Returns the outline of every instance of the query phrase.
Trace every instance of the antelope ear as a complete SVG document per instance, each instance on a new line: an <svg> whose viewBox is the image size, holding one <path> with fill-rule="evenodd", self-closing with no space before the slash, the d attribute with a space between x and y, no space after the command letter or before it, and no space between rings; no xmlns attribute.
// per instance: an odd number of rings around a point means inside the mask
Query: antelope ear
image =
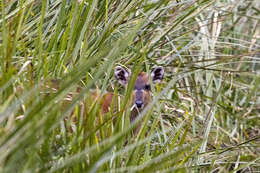
<svg viewBox="0 0 260 173"><path fill-rule="evenodd" d="M160 83L162 80L164 75L164 71L163 67L160 66L155 68L153 70L152 68L151 75L151 76L153 83Z"/></svg>
<svg viewBox="0 0 260 173"><path fill-rule="evenodd" d="M131 72L127 70L126 70L122 67L121 66L117 66L114 71L114 73L115 77L120 84L126 86L127 83L130 78L131 74Z"/></svg>

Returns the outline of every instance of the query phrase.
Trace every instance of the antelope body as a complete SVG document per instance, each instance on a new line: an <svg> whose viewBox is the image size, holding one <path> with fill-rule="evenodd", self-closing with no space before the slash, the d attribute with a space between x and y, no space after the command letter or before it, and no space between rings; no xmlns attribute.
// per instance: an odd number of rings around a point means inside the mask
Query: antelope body
<svg viewBox="0 0 260 173"><path fill-rule="evenodd" d="M134 108L131 112L130 119L131 122L137 117L139 112L143 110L145 106L149 104L151 100L151 88L150 84L149 75L148 74L144 72L140 72L135 82L134 88L132 94L132 106L134 106ZM96 102L100 105L101 111L102 116L108 113L112 109L112 101L116 99L114 93L109 92L105 93L102 97L100 94L100 91L96 89L97 90L94 90L90 91L90 97L87 98L86 101L89 104L83 103L80 104L81 109L84 108L84 110L89 111L90 107L86 106L87 105L91 105L91 102ZM131 76L131 71L127 70L120 66L117 66L114 71L114 75L118 82L125 87L126 87L129 80ZM150 76L151 76L151 80L153 84L161 82L163 78L164 73L164 69L161 67L157 67L153 69L152 70ZM72 100L74 93L69 93L65 99L63 105L65 106ZM49 85L48 88L52 88L52 90L58 91L56 90L60 87L58 87L57 81L53 80L51 82L51 87ZM75 93L79 93L81 89L77 88Z"/></svg>

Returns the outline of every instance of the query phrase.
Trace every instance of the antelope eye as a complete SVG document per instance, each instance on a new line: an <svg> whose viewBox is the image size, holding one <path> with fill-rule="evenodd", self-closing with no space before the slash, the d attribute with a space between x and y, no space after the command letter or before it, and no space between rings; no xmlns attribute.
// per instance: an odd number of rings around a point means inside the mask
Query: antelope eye
<svg viewBox="0 0 260 173"><path fill-rule="evenodd" d="M151 88L150 84L146 84L148 85L145 85L145 90L151 90Z"/></svg>

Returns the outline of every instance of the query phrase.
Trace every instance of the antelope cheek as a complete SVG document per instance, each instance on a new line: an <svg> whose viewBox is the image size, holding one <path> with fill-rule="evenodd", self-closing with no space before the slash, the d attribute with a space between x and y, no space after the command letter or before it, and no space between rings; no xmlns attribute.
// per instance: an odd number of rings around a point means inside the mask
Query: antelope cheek
<svg viewBox="0 0 260 173"><path fill-rule="evenodd" d="M145 106L149 104L150 102L150 97L151 97L149 92L146 91L144 94L144 98L145 102L144 100Z"/></svg>
<svg viewBox="0 0 260 173"><path fill-rule="evenodd" d="M134 105L136 101L136 91L133 92L132 101L132 105Z"/></svg>

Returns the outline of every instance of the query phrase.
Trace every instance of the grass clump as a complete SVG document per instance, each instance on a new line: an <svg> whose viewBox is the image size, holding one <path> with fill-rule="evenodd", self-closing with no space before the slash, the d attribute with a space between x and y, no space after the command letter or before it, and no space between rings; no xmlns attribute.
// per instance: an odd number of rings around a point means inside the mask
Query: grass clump
<svg viewBox="0 0 260 173"><path fill-rule="evenodd" d="M190 0L174 1L170 0L160 1L149 1L135 0L129 1L107 0L103 1L35 0L2 0L0 14L0 168L1 172L152 172L238 172L259 171L260 159L260 118L260 78L259 3L255 1L198 1ZM150 72L154 66L164 66L165 74L163 83L152 87L153 99L134 123L129 123L130 101L135 78L140 71ZM116 114L111 110L105 119L100 115L100 103L90 99L91 88L99 88L102 96L107 90L124 96L118 103ZM113 68L117 65L125 65L133 71L129 86L125 91L118 85L113 77ZM141 124L141 132L134 137L132 130ZM71 100L64 104L69 95ZM96 123L98 118L101 123Z"/></svg>

